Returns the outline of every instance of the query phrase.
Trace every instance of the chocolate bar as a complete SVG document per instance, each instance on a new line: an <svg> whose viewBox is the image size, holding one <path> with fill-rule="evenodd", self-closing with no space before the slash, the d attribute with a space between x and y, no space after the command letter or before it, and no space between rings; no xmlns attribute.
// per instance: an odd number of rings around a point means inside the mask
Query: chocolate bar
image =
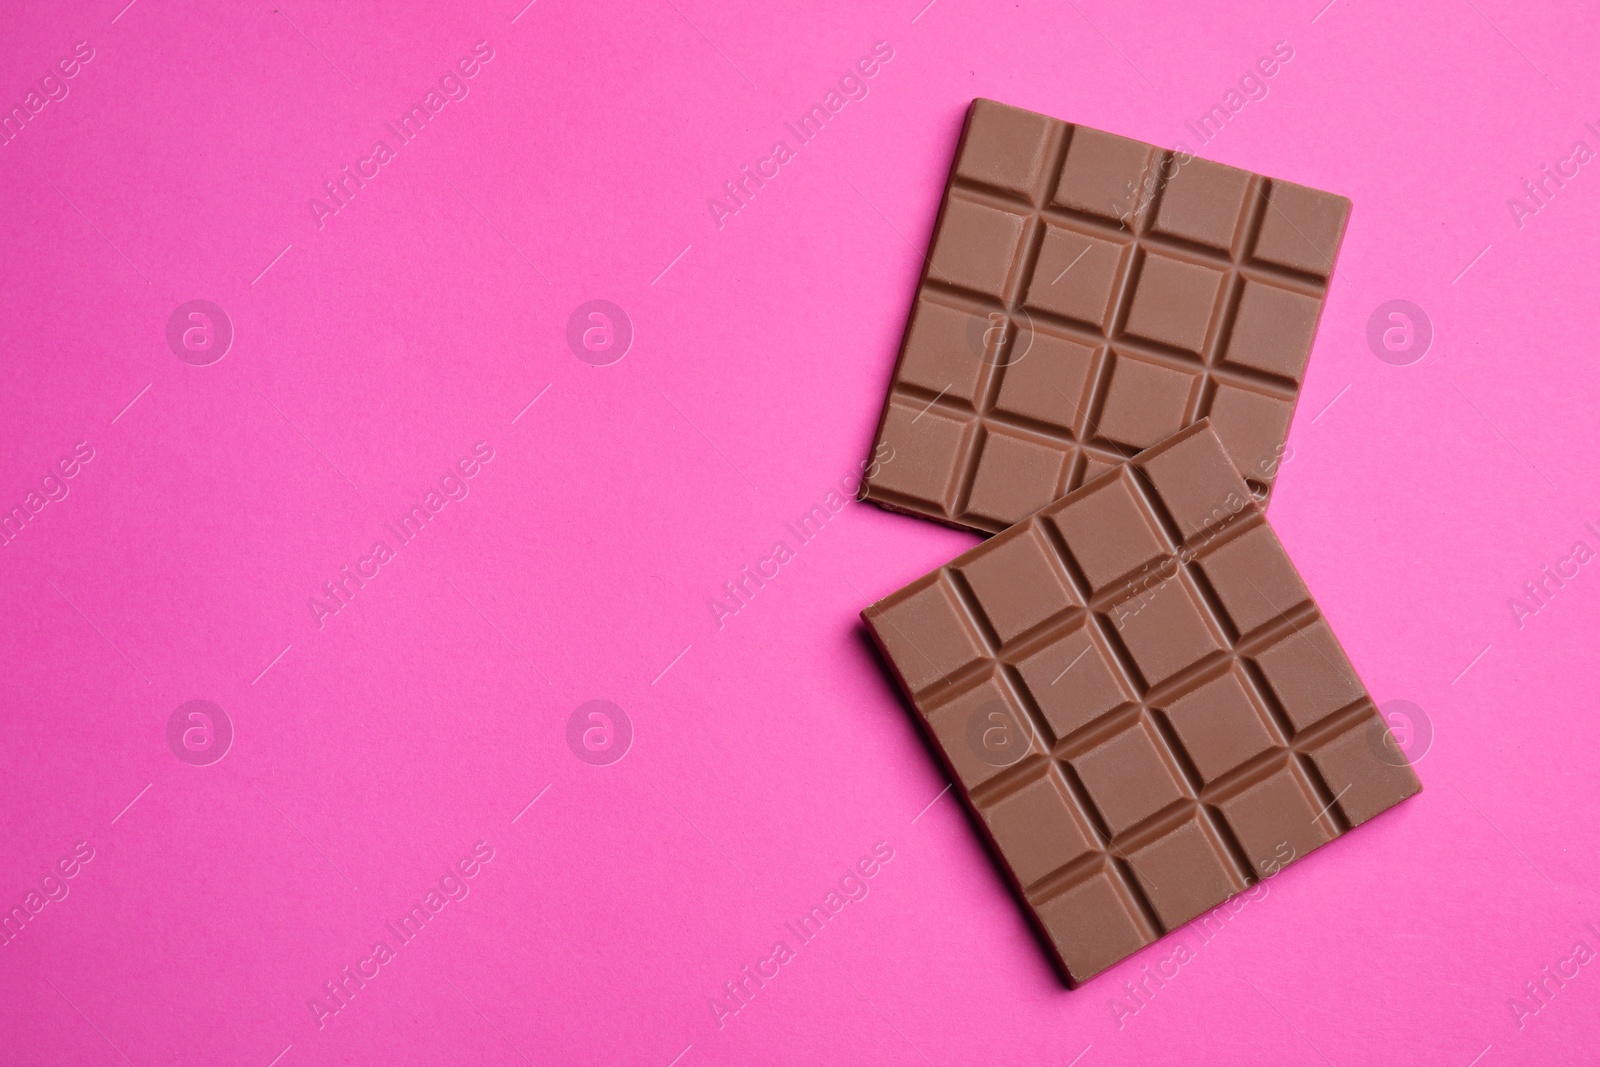
<svg viewBox="0 0 1600 1067"><path fill-rule="evenodd" d="M1070 985L1082 982L1422 788L1210 422L1202 420L862 612L867 625Z"/></svg>
<svg viewBox="0 0 1600 1067"><path fill-rule="evenodd" d="M1344 198L979 98L969 110L874 444L892 446L897 460L867 480L865 498L889 508L992 534L1184 427L1207 416L1256 496L1265 500L1276 474L1350 205Z"/></svg>

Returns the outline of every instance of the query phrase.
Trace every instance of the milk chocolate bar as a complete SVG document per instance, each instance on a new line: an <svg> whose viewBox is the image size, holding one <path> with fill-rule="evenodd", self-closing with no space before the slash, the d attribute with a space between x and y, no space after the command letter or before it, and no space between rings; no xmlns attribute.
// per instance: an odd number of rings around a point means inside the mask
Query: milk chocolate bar
<svg viewBox="0 0 1600 1067"><path fill-rule="evenodd" d="M862 612L866 623L1069 984L1081 982L1417 792L1422 788L1210 422L1202 420Z"/></svg>
<svg viewBox="0 0 1600 1067"><path fill-rule="evenodd" d="M969 110L874 444L891 446L897 459L867 480L865 497L886 507L985 532L997 532L1187 425L1207 416L1258 500L1265 499L1274 480L1350 206L1347 199L979 98Z"/></svg>

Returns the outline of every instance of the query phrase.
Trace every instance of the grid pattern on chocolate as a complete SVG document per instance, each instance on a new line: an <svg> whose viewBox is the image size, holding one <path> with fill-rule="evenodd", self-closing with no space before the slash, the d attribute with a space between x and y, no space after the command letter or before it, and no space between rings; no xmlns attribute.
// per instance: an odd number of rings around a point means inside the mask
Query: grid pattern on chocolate
<svg viewBox="0 0 1600 1067"><path fill-rule="evenodd" d="M1202 421L862 613L954 779L978 817L1070 984L1081 982L1421 789L1343 651L1208 423Z"/></svg>
<svg viewBox="0 0 1600 1067"><path fill-rule="evenodd" d="M892 445L897 460L867 479L866 497L886 507L993 534L1199 418L1210 417L1236 465L1263 500L1274 480L1349 208L1344 198L1173 152L980 98L969 111L874 445Z"/></svg>

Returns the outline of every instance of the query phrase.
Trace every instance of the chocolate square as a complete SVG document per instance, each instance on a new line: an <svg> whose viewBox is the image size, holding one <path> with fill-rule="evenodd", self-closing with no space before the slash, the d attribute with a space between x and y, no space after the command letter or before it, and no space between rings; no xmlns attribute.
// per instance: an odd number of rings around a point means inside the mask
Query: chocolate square
<svg viewBox="0 0 1600 1067"><path fill-rule="evenodd" d="M1172 929L1185 924L1222 899L1248 888L1248 883L1239 866L1208 819L1197 813L1152 842L1131 848L1124 857L1150 906L1163 926Z"/></svg>
<svg viewBox="0 0 1600 1067"><path fill-rule="evenodd" d="M1369 696L1209 422L1204 420L1093 480L1007 531L862 612L864 619L979 822L1069 984L1077 984L1421 789Z"/></svg>
<svg viewBox="0 0 1600 1067"><path fill-rule="evenodd" d="M1271 491L1349 209L1346 199L979 98L970 107L875 444L893 446L895 458L866 480L865 497L885 507L994 534L1170 434L1208 416L1259 500Z"/></svg>
<svg viewBox="0 0 1600 1067"><path fill-rule="evenodd" d="M1111 711L1125 706L1135 699L1132 687L1126 682L1124 672L1114 665L1115 657L1106 648L1097 628L1084 625L1058 635L1042 647L1030 650L1014 661L1024 685L1056 738L1065 738Z"/></svg>

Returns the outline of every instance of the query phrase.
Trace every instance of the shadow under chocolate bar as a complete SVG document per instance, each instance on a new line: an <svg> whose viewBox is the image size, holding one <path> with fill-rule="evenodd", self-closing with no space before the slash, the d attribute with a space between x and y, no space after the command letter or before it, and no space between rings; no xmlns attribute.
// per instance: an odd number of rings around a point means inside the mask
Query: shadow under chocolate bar
<svg viewBox="0 0 1600 1067"><path fill-rule="evenodd" d="M896 462L867 480L865 498L889 508L984 532L995 533L1185 426L1207 417L1258 499L1265 499L1275 478L1350 206L1348 199L978 98L969 110L873 447L893 446Z"/></svg>
<svg viewBox="0 0 1600 1067"><path fill-rule="evenodd" d="M1080 983L1420 790L1420 784L1210 423L1202 420L862 612L869 629L1069 984Z"/></svg>

